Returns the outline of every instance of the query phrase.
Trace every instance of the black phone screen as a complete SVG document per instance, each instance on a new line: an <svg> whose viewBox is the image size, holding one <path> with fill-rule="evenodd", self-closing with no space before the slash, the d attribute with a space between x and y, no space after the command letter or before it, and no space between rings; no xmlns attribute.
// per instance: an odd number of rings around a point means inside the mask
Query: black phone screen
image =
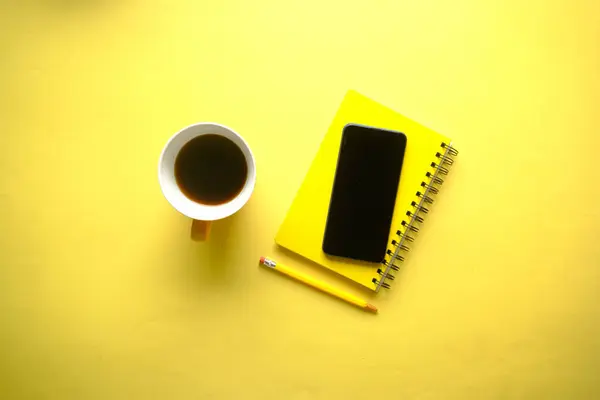
<svg viewBox="0 0 600 400"><path fill-rule="evenodd" d="M351 124L344 127L323 241L323 250L326 254L372 262L381 262L385 255L398 187L407 140L403 133Z"/></svg>

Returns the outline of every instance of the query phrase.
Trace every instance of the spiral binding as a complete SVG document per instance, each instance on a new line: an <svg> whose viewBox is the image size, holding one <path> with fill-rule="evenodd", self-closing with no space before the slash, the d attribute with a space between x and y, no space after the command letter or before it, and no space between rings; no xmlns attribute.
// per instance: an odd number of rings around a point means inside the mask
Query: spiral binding
<svg viewBox="0 0 600 400"><path fill-rule="evenodd" d="M396 262L404 262L404 254L410 250L406 243L414 241L414 234L419 231L418 225L424 222L424 215L428 213L429 209L427 205L431 205L434 200L431 196L439 193L439 187L443 184L444 180L441 175L445 176L449 173L449 169L453 164L458 152L451 144L441 143L441 150L435 154L436 160L430 164L432 170L425 173L425 179L421 184L421 191L416 191L416 199L411 202L411 209L406 212L407 220L403 220L401 224L401 229L396 232L398 238L391 241L392 248L388 249L386 253L390 260L382 260L383 267L377 270L379 277L373 278L372 281L376 286L376 292L383 288L389 289L391 285L385 281L393 281L395 278L391 271L398 271L400 267Z"/></svg>

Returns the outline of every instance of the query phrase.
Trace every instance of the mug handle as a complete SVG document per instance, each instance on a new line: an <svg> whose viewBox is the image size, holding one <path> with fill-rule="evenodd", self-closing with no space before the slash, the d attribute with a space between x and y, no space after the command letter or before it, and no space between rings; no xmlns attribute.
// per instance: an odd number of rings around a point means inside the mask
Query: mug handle
<svg viewBox="0 0 600 400"><path fill-rule="evenodd" d="M195 241L204 241L208 240L209 235L212 224L212 221L193 220L191 228L191 239Z"/></svg>

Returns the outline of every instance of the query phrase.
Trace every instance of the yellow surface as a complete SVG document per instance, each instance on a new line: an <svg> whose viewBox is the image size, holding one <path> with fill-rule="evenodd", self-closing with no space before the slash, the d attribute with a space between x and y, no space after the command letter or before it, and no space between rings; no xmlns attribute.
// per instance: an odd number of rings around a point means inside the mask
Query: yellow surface
<svg viewBox="0 0 600 400"><path fill-rule="evenodd" d="M0 389L3 399L470 399L592 399L600 397L600 294L599 197L600 105L599 1L475 1L277 1L3 0L0 16L0 358ZM346 287L380 307L379 315L369 314L257 266L261 254L339 285L345 282L322 269L296 262L274 250L273 239L345 91L351 87L454 139L461 153L392 291L372 298L355 286ZM195 121L223 122L242 133L254 150L259 174L255 195L238 217L214 225L209 245L188 241L190 222L167 205L157 185L156 166L161 148L173 132Z"/></svg>
<svg viewBox="0 0 600 400"><path fill-rule="evenodd" d="M449 139L354 91L348 91L336 115L324 138L305 178L275 238L276 243L340 274L374 291L377 286L372 279L379 279L378 269L386 269L384 265L377 263L369 263L329 256L323 252L322 246L343 129L347 124L355 123L403 132L407 137L407 142L388 243L388 249L392 249L391 240L400 238L396 235L397 230L407 231L401 226L402 221L411 222L405 213L416 210L410 204L414 201L419 202L416 192L425 190L419 185L426 180L427 184L431 180L425 176L427 172L435 173L430 163L437 161L436 153L443 152L442 143L451 144ZM406 252L400 251L401 256L407 257ZM391 257L386 255L385 259L389 262ZM395 265L401 261L394 261Z"/></svg>

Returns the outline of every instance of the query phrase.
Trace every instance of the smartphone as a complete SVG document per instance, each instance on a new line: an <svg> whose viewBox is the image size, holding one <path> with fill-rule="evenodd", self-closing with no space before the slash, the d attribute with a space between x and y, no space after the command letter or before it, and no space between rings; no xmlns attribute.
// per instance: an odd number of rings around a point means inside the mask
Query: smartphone
<svg viewBox="0 0 600 400"><path fill-rule="evenodd" d="M370 262L382 262L388 246L388 239L407 141L406 137L403 133L354 124L344 126L330 202L322 248L325 254Z"/></svg>

